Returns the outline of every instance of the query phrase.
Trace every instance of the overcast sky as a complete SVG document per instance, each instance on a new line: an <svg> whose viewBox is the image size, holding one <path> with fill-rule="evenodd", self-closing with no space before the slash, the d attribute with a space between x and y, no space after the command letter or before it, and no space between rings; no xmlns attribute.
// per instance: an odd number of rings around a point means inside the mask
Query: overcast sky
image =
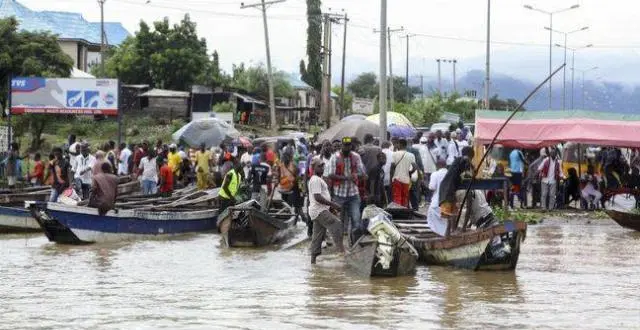
<svg viewBox="0 0 640 330"><path fill-rule="evenodd" d="M549 11L559 10L579 3L580 8L554 15L554 30L572 30L589 25L589 30L570 35L568 45L575 47L594 43L594 48L586 51L596 53L619 52L638 54L633 47L640 47L640 22L637 18L640 2L631 0L492 0L491 24L492 28L492 51L497 54L510 50L543 54L542 50L548 49L549 33L543 29L549 24L549 16L522 7L526 4ZM140 20L153 21L167 17L175 23L187 12L197 22L199 35L207 39L210 51L218 50L223 68L229 70L232 63L250 63L263 62L265 57L263 26L260 10L254 9L240 9L241 1L223 0L151 0L147 5L145 0L105 0L105 21L120 21L132 34L136 31ZM487 0L388 0L388 23L393 28L404 27L408 33L420 34L410 39L411 71L433 72L435 65L434 59L439 57L458 58L463 69L465 59L475 58L474 66L465 69L485 69L477 60L485 54ZM351 19L348 32L347 57L353 71L378 71L379 38L373 31L380 23L380 0L323 0L323 11L347 12ZM268 11L273 64L280 69L297 73L299 60L305 57L306 37L306 0L289 0L273 5ZM19 0L31 9L81 12L88 21L100 21L99 7L96 0ZM391 39L394 64L399 72L404 72L405 40L398 34ZM342 26L333 25L334 69L339 66L342 47ZM554 33L554 43L562 41L562 35ZM558 55L563 52L559 49L553 49ZM500 63L491 63L495 67L500 68ZM548 72L548 66L539 68Z"/></svg>

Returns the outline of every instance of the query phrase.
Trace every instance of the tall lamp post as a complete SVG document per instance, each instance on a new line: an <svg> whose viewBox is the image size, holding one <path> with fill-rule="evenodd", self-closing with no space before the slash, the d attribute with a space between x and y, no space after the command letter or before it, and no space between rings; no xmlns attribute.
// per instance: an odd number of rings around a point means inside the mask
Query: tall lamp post
<svg viewBox="0 0 640 330"><path fill-rule="evenodd" d="M599 69L597 68L599 67L595 66L587 69L575 69L575 68L572 70L580 72L582 75L582 89L581 96L582 110L585 110L585 102L584 104L585 96L585 74L588 72L595 70Z"/></svg>
<svg viewBox="0 0 640 330"><path fill-rule="evenodd" d="M550 23L549 25L550 29L553 29L553 15L568 11L570 10L579 8L580 6L578 3L570 7L554 11L548 11L537 8L530 5L524 5L524 8L535 11L545 14L549 16ZM552 57L553 35L553 31L550 30L549 33L550 40L549 41L549 75L552 76ZM549 110L552 106L552 79L549 79Z"/></svg>
<svg viewBox="0 0 640 330"><path fill-rule="evenodd" d="M574 108L574 81L575 55L576 51L578 51L584 49L593 47L593 44L589 44L584 46L578 47L569 47L565 45L555 44L556 47L563 48L565 49L565 53L566 55L566 50L568 50L572 51L572 57L571 70L571 98L570 109L573 110Z"/></svg>
<svg viewBox="0 0 640 330"><path fill-rule="evenodd" d="M567 38L569 34L572 34L578 32L587 30L589 28L588 26L584 26L584 27L577 29L569 31L561 31L553 29L549 27L545 27L546 30L553 32L559 33L564 35L564 58L563 62L565 65L563 69L563 88L562 109L565 110L566 108L566 71L567 49L566 47L567 43Z"/></svg>

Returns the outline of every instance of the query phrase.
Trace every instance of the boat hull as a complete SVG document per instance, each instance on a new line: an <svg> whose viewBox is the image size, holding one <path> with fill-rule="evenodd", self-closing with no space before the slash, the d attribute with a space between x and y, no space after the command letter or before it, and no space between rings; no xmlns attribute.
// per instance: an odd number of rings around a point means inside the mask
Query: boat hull
<svg viewBox="0 0 640 330"><path fill-rule="evenodd" d="M415 246L419 253L419 260L429 265L449 266L473 270L512 270L516 268L520 252L520 246L526 235L526 224L521 222L506 222L502 225L478 231L467 232L447 238L433 239L419 239L408 237L409 241ZM499 252L491 243L498 238L505 247Z"/></svg>
<svg viewBox="0 0 640 330"><path fill-rule="evenodd" d="M348 266L361 275L368 277L392 277L410 275L415 273L417 258L408 248L395 247L392 261L387 269L384 268L376 255L376 251L379 243L370 236L366 236L359 239L346 253L345 258Z"/></svg>
<svg viewBox="0 0 640 330"><path fill-rule="evenodd" d="M625 228L640 231L640 214L635 214L613 210L605 210L606 213L617 223L621 226Z"/></svg>
<svg viewBox="0 0 640 330"><path fill-rule="evenodd" d="M212 231L216 229L217 211L213 210L207 211L176 212L172 211L150 211L122 210L118 212L112 211L103 216L98 215L97 209L83 207L62 205L55 203L48 203L43 205L32 206L32 213L50 241L62 244L83 244L113 242L143 239L161 238L176 235Z"/></svg>
<svg viewBox="0 0 640 330"><path fill-rule="evenodd" d="M266 214L255 209L243 210L249 214L242 219L232 217L234 212L228 212L224 217L219 220L218 227L221 234L224 246L229 247L258 247L276 244L283 241L295 231L295 217L290 217L286 219L281 219L273 218Z"/></svg>
<svg viewBox="0 0 640 330"><path fill-rule="evenodd" d="M32 216L28 209L24 208L10 207L0 206L0 233L13 233L36 232L42 231L37 222Z"/></svg>

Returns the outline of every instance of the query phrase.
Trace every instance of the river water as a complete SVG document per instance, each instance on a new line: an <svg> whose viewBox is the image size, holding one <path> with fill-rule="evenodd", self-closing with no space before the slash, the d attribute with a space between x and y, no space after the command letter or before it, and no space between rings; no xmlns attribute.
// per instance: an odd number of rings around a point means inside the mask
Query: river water
<svg viewBox="0 0 640 330"><path fill-rule="evenodd" d="M623 229L608 219L589 221L577 219L572 221L556 220L529 227L516 272L473 272L440 267L419 267L416 276L391 279L371 279L359 277L348 271L341 260L331 256L321 256L313 267L303 247L280 251L221 249L218 236L208 234L194 235L178 239L73 247L51 244L41 235L10 235L0 237L0 329L38 328L47 329L118 329L125 328L148 329L228 329L347 329L512 328L603 329L640 327L640 233Z"/></svg>

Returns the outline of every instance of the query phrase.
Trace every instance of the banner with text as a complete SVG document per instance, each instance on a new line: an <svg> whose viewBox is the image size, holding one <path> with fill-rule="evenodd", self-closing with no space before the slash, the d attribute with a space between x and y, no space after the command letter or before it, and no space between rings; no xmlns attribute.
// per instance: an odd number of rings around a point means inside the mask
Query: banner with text
<svg viewBox="0 0 640 330"><path fill-rule="evenodd" d="M19 77L11 80L11 114L18 115L27 113L50 114L83 115L99 115L116 116L118 112L118 99L119 95L117 79L57 78L29 78Z"/></svg>

